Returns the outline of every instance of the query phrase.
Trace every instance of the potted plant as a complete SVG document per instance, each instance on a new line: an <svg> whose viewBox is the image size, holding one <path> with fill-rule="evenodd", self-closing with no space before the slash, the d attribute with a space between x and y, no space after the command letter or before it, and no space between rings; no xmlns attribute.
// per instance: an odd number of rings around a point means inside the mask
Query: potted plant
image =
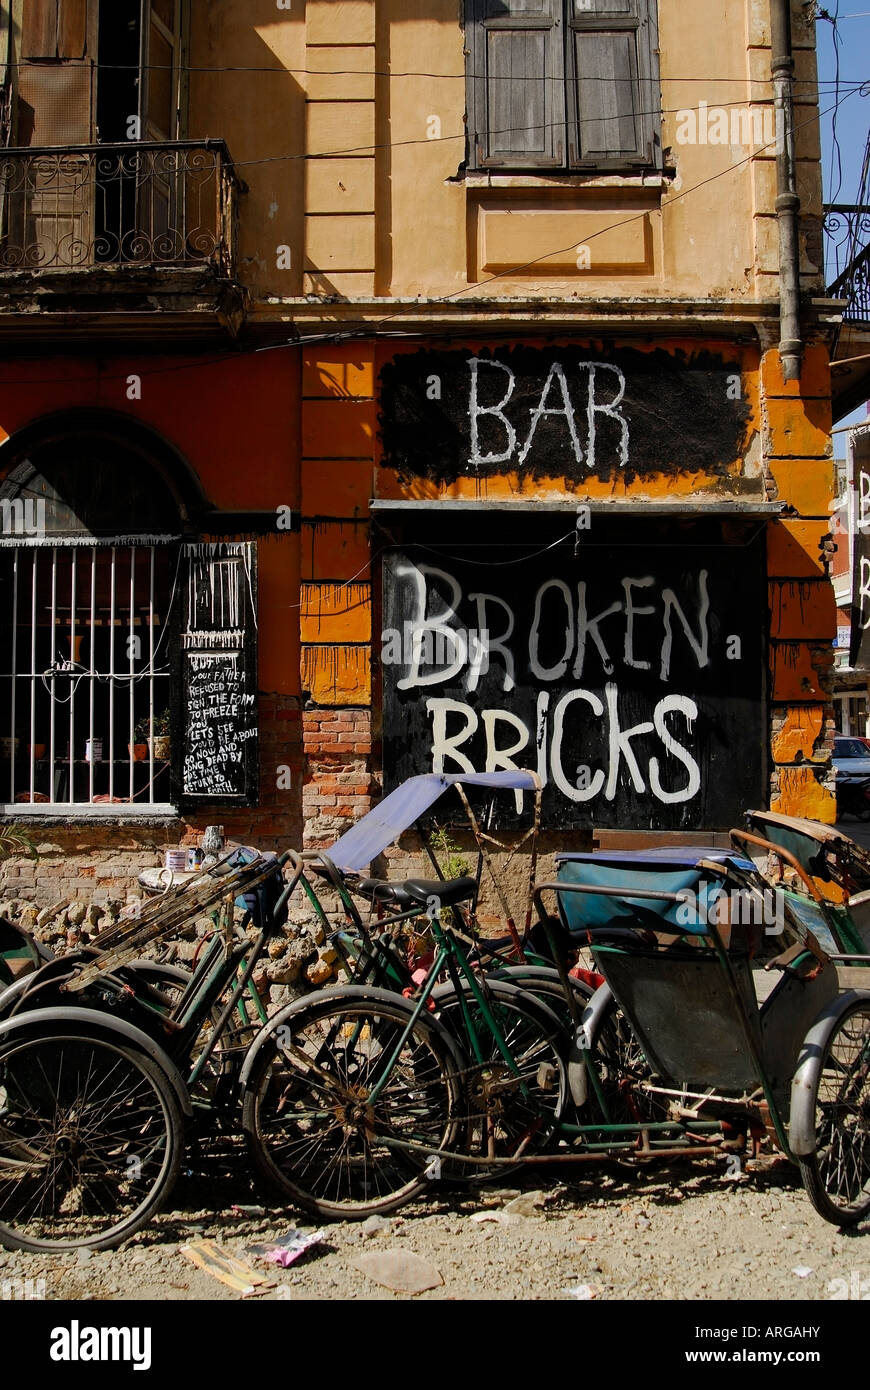
<svg viewBox="0 0 870 1390"><path fill-rule="evenodd" d="M168 761L170 754L170 712L166 708L160 715L155 714L153 721L153 735L149 740L155 760Z"/></svg>
<svg viewBox="0 0 870 1390"><path fill-rule="evenodd" d="M170 754L170 712L167 708L159 714L154 713L153 722L148 715L143 716L135 726L134 734L135 742L131 749L131 754L135 761L145 761L150 753L156 761L168 761Z"/></svg>
<svg viewBox="0 0 870 1390"><path fill-rule="evenodd" d="M128 751L134 762L144 762L148 757L148 741L150 721L147 715L139 720L134 729L134 740L132 744L128 744Z"/></svg>

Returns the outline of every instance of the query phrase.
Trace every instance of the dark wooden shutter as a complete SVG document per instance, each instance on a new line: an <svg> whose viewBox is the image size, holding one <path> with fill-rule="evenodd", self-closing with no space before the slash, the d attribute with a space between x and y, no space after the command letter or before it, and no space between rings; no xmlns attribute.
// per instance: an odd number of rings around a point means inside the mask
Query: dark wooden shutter
<svg viewBox="0 0 870 1390"><path fill-rule="evenodd" d="M59 8L57 38L57 56L62 59L81 59L86 56L88 7L87 0L59 0Z"/></svg>
<svg viewBox="0 0 870 1390"><path fill-rule="evenodd" d="M30 0L23 6L21 51L23 59L38 58L55 58L57 54L57 34L58 0Z"/></svg>
<svg viewBox="0 0 870 1390"><path fill-rule="evenodd" d="M569 133L569 161L572 166L600 168L639 165L660 165L660 96L658 90L656 0L567 0L567 94Z"/></svg>
<svg viewBox="0 0 870 1390"><path fill-rule="evenodd" d="M256 544L249 541L183 544L178 582L180 629L175 635L172 719L173 727L173 801L183 809L214 805L253 805L258 797L258 749L256 583Z"/></svg>
<svg viewBox="0 0 870 1390"><path fill-rule="evenodd" d="M469 0L471 19L466 40L470 50L469 73L470 153L473 166L517 168L562 166L565 161L564 61L562 0Z"/></svg>
<svg viewBox="0 0 870 1390"><path fill-rule="evenodd" d="M87 39L87 0L25 0L22 22L22 55L24 59L81 59L86 55Z"/></svg>
<svg viewBox="0 0 870 1390"><path fill-rule="evenodd" d="M0 0L0 146L7 146L11 141L12 97L12 87L9 68L11 32L9 0ZM0 199L0 237L3 233L5 228L5 211L4 200Z"/></svg>

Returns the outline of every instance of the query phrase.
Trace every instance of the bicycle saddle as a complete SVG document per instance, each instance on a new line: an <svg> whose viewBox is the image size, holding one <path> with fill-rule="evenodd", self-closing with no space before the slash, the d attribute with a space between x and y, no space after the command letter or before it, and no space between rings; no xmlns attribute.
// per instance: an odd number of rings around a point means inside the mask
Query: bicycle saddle
<svg viewBox="0 0 870 1390"><path fill-rule="evenodd" d="M477 880L469 875L451 880L425 880L419 879L407 880L401 885L413 901L425 904L430 897L436 897L442 905L446 906L473 899L477 892Z"/></svg>
<svg viewBox="0 0 870 1390"><path fill-rule="evenodd" d="M403 911L413 906L413 901L405 890L405 885L400 882L392 882L371 878L363 878L357 881L356 891L377 902L391 904Z"/></svg>
<svg viewBox="0 0 870 1390"><path fill-rule="evenodd" d="M395 883L372 878L363 878L358 881L357 890L378 902L392 904L402 909L408 909L416 903L425 905L429 897L436 897L445 906L472 899L477 891L476 879L469 876L446 881L410 880Z"/></svg>

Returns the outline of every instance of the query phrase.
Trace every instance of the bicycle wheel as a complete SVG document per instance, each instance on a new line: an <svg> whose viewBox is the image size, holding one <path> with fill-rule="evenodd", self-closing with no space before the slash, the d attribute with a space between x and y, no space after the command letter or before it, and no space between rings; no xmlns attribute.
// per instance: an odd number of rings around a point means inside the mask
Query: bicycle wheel
<svg viewBox="0 0 870 1390"><path fill-rule="evenodd" d="M480 1006L465 983L462 1002L451 984L438 987L432 994L440 1021L452 1032L466 1057L463 1079L468 1110L465 1149L475 1159L517 1159L516 1165L500 1162L490 1168L481 1163L456 1165L463 1178L471 1184L506 1177L522 1165L522 1156L547 1148L564 1110L567 1095L566 1034L559 1017L536 996L508 981L486 979L485 998L490 1014L502 1035L509 1057L505 1056Z"/></svg>
<svg viewBox="0 0 870 1390"><path fill-rule="evenodd" d="M566 1030L573 1036L575 1025L557 968L522 964L508 967L503 967L488 973L488 980L503 980L516 985L526 992L535 996L557 1015ZM569 975L569 984L580 1016L594 993L592 986Z"/></svg>
<svg viewBox="0 0 870 1390"><path fill-rule="evenodd" d="M324 1218L357 1219L398 1208L427 1188L428 1153L450 1147L457 1138L462 1086L450 1044L430 1018L420 1017L402 1041L414 1009L407 1001L382 991L350 987L321 992L291 1009L255 1059L244 1095L242 1123L255 1165L269 1183L302 1208ZM386 1082L373 1102L369 1095L386 1075Z"/></svg>
<svg viewBox="0 0 870 1390"><path fill-rule="evenodd" d="M9 1249L62 1250L86 1245L98 1249L114 1246L143 1226L169 1192L177 1177L183 1150L183 1122L178 1103L165 1076L151 1059L106 1037L54 1032L48 1023L44 1035L7 1033L0 1043L0 1243Z"/></svg>
<svg viewBox="0 0 870 1390"><path fill-rule="evenodd" d="M652 1069L637 1038L615 999L600 1021L590 1044L607 1106L610 1124L652 1123L667 1120L669 1111L668 1098L648 1091L643 1084L652 1076ZM588 1105L600 1114L600 1107L590 1086Z"/></svg>
<svg viewBox="0 0 870 1390"><path fill-rule="evenodd" d="M804 1186L816 1210L824 1219L839 1225L855 1225L870 1213L870 1002L865 999L855 1003L838 1021L826 1045L816 1074L812 1102L815 1115L816 1146L812 1154L798 1158Z"/></svg>

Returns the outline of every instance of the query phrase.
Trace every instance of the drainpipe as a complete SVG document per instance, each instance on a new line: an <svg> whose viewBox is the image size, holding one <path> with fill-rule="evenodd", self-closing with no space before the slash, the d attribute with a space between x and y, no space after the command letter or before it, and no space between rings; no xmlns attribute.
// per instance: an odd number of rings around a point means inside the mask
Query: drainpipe
<svg viewBox="0 0 870 1390"><path fill-rule="evenodd" d="M799 380L804 349L800 320L800 287L798 223L800 200L796 190L793 84L794 63L791 44L790 0L771 0L771 61L776 121L777 216L779 232L780 335L779 349L784 381Z"/></svg>

